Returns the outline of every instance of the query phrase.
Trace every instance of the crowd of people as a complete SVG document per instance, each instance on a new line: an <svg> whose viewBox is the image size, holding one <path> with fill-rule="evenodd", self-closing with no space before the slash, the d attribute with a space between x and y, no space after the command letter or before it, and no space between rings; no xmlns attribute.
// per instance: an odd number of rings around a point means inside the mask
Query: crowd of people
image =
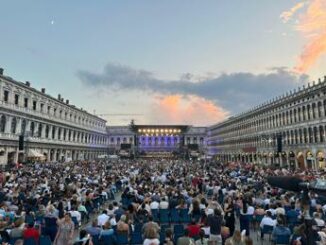
<svg viewBox="0 0 326 245"><path fill-rule="evenodd" d="M281 176L300 175L306 179L323 177L323 172L299 171L272 168L250 164L209 162L163 159L136 159L130 160L80 162L60 163L42 163L24 166L0 172L0 230L3 241L15 241L19 244L22 240L33 239L39 243L45 237L55 244L61 245L80 244L86 245L109 244L134 244L155 245L164 244L171 245L210 244L243 245L253 244L257 239L269 245L269 240L276 241L280 238L289 239L289 244L304 245L326 244L325 214L326 203L322 196L309 192L309 205L302 201L300 193L295 193L269 186L266 180L267 176ZM79 236L75 237L78 228Z"/></svg>

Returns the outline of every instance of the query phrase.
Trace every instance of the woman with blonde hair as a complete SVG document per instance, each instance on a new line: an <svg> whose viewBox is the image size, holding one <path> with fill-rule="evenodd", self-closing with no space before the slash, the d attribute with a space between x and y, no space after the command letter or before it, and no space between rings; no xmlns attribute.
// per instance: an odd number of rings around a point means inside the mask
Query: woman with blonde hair
<svg viewBox="0 0 326 245"><path fill-rule="evenodd" d="M157 237L157 233L155 228L153 227L151 227L148 229L147 238L144 240L143 245L159 245L160 243L159 239Z"/></svg>
<svg viewBox="0 0 326 245"><path fill-rule="evenodd" d="M231 237L226 240L226 244L239 245L244 245L243 241L242 240L241 232L239 230L235 230L237 231L234 231L234 233L232 237Z"/></svg>

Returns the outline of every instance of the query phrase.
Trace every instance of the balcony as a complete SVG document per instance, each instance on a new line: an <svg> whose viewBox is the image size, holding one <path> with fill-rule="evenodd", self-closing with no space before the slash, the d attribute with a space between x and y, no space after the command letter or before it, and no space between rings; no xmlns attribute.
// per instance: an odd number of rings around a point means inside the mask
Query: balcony
<svg viewBox="0 0 326 245"><path fill-rule="evenodd" d="M53 139L34 137L32 137L28 136L30 137L25 137L25 142L30 143L49 144L70 146L79 147L99 148L108 148L108 145L104 144L83 143L79 142L71 142L64 140ZM19 139L19 135L14 134L10 133L0 133L0 139L3 140L7 140L18 141Z"/></svg>
<svg viewBox="0 0 326 245"><path fill-rule="evenodd" d="M99 133L106 134L106 131L104 127L102 131L101 129L95 127L87 126L75 123L68 120L61 119L52 115L51 115L44 113L39 112L41 111L36 111L28 108L22 107L20 107L16 105L7 103L3 101L0 101L0 108L2 107L6 109L21 113L23 113L41 118L47 120L62 124L63 124L76 128L83 129L85 130Z"/></svg>

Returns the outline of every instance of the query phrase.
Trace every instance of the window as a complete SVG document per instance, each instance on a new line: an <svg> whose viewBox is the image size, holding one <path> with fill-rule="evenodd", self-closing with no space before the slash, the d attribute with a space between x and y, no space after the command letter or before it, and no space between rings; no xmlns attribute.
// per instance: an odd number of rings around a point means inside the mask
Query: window
<svg viewBox="0 0 326 245"><path fill-rule="evenodd" d="M28 98L24 98L24 107L27 108L28 108Z"/></svg>
<svg viewBox="0 0 326 245"><path fill-rule="evenodd" d="M17 94L15 94L15 98L14 101L15 105L18 105L19 103L19 95Z"/></svg>
<svg viewBox="0 0 326 245"><path fill-rule="evenodd" d="M51 108L51 106L48 106L47 110L48 114L50 114Z"/></svg>
<svg viewBox="0 0 326 245"><path fill-rule="evenodd" d="M3 132L1 133L5 132L6 120L6 118L3 114L0 119L0 132Z"/></svg>
<svg viewBox="0 0 326 245"><path fill-rule="evenodd" d="M43 112L44 112L44 104L42 102L40 105L40 111Z"/></svg>
<svg viewBox="0 0 326 245"><path fill-rule="evenodd" d="M37 105L37 103L34 99L33 104L33 109L35 112Z"/></svg>
<svg viewBox="0 0 326 245"><path fill-rule="evenodd" d="M8 102L9 98L9 91L5 90L4 91L4 102Z"/></svg>

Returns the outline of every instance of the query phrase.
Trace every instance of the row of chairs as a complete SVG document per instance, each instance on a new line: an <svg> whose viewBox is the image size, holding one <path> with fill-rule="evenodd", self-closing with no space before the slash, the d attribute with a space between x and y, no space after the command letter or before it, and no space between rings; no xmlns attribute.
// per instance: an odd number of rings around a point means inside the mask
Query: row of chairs
<svg viewBox="0 0 326 245"><path fill-rule="evenodd" d="M153 219L155 222L164 223L190 223L192 218L194 218L196 222L200 219L201 215L197 215L193 216L189 215L189 209L177 209L173 208L175 209L152 209L151 211Z"/></svg>
<svg viewBox="0 0 326 245"><path fill-rule="evenodd" d="M265 225L264 225L261 231L257 233L257 242L260 238L262 244L263 244L263 240L262 238L261 240L261 235L263 232L263 239L264 237L266 235L268 235L270 242L272 239L272 235L274 227L275 226ZM274 244L281 245L286 245L290 244L290 235L278 235L274 238L276 239L272 241Z"/></svg>
<svg viewBox="0 0 326 245"><path fill-rule="evenodd" d="M24 239L24 245L52 245L52 244L51 240L49 236L41 236L39 240L40 241L36 241L34 238ZM10 245L14 245L17 240L22 239L20 238L12 238L9 242Z"/></svg>
<svg viewBox="0 0 326 245"><path fill-rule="evenodd" d="M141 229L142 225L141 224L137 224L134 228L134 229L129 238L128 234L124 233L115 233L114 235L102 236L100 239L98 235L95 236L92 236L92 240L94 245L125 245L129 244L134 245L143 243L142 231ZM173 227L174 240L176 244L179 237L183 236L185 233L184 225L182 224L174 224ZM165 238L165 233L167 228L170 228L170 225L161 225L160 236L160 242L163 243L166 237Z"/></svg>

